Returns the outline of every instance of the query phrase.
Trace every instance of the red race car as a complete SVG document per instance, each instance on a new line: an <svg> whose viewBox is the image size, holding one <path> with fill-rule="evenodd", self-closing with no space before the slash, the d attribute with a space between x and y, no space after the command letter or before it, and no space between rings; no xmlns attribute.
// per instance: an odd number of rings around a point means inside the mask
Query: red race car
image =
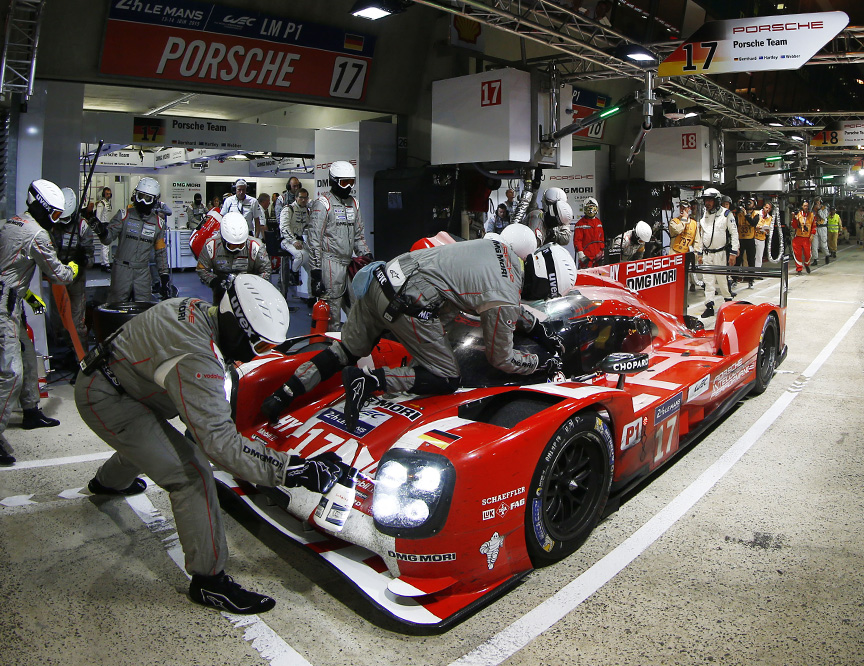
<svg viewBox="0 0 864 666"><path fill-rule="evenodd" d="M558 562L576 550L603 516L615 510L622 494L667 462L745 395L763 392L786 354L784 336L787 265L758 273L781 278L780 305L731 302L719 309L714 330L705 330L700 320L684 315L686 273L682 254L580 271L576 289L565 297L530 305L556 328L567 346L563 377L505 375L487 364L478 319L463 315L449 331L462 371L462 389L453 395L424 397L403 394L375 396L361 414L356 432L346 431L343 411L344 395L338 375L295 401L293 410L273 426L267 423L258 406L303 362L332 341L319 336L287 341L280 353L261 358L232 372L231 396L239 431L278 450L309 456L332 450L360 471L355 500L341 532L309 527L322 496L302 489L256 487L222 472L216 473L256 514L330 562L375 604L405 624L444 628L511 587L534 568ZM360 365L397 366L410 360L399 343L384 338ZM529 351L535 343L517 338L516 346Z"/></svg>

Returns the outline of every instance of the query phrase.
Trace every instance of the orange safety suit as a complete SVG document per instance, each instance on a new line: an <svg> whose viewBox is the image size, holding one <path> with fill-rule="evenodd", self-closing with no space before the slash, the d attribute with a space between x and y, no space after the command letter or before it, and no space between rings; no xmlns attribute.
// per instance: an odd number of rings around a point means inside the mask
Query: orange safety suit
<svg viewBox="0 0 864 666"><path fill-rule="evenodd" d="M816 225L813 212L809 212L805 215L802 211L793 216L791 224L795 234L792 241L792 245L793 253L796 265L796 272L800 274L805 267L809 273L809 268L811 260L811 238L815 233L816 229Z"/></svg>

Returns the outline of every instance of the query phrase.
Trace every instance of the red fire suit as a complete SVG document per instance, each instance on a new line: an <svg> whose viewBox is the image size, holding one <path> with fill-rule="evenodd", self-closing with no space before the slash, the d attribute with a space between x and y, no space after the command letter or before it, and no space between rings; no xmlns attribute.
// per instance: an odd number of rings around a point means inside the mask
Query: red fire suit
<svg viewBox="0 0 864 666"><path fill-rule="evenodd" d="M811 236L813 236L816 230L816 226L813 212L806 213L800 212L792 217L791 225L795 233L792 242L793 253L796 265L796 272L800 274L806 266L808 273L811 260Z"/></svg>
<svg viewBox="0 0 864 666"><path fill-rule="evenodd" d="M600 265L603 259L605 244L605 238L602 223L598 217L589 218L584 215L575 225L573 233L573 241L580 268L585 268Z"/></svg>

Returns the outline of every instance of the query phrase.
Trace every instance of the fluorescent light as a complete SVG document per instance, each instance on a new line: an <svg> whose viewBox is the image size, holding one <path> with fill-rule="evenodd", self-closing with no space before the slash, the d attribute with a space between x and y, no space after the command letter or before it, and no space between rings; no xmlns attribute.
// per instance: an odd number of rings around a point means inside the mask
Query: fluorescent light
<svg viewBox="0 0 864 666"><path fill-rule="evenodd" d="M790 139L797 141L804 141L804 139L802 136L798 135L790 135Z"/></svg>
<svg viewBox="0 0 864 666"><path fill-rule="evenodd" d="M765 145L772 146L777 146L780 144L777 142L767 142L767 144Z"/></svg>
<svg viewBox="0 0 864 666"><path fill-rule="evenodd" d="M766 123L770 126L775 127L782 127L783 125L782 123L775 121L774 121Z"/></svg>
<svg viewBox="0 0 864 666"><path fill-rule="evenodd" d="M599 117L601 118L605 118L619 111L620 107L619 106L615 106L600 113Z"/></svg>

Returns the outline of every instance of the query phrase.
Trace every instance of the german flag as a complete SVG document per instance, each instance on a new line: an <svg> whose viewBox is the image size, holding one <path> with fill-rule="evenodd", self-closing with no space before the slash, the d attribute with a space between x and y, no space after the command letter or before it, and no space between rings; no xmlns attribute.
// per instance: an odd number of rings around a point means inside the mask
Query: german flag
<svg viewBox="0 0 864 666"><path fill-rule="evenodd" d="M345 33L344 48L356 51L362 51L364 47L364 43L365 39L363 36L354 35Z"/></svg>
<svg viewBox="0 0 864 666"><path fill-rule="evenodd" d="M446 449L451 444L460 439L462 437L443 431L433 429L419 435L419 439L423 440L442 449Z"/></svg>

